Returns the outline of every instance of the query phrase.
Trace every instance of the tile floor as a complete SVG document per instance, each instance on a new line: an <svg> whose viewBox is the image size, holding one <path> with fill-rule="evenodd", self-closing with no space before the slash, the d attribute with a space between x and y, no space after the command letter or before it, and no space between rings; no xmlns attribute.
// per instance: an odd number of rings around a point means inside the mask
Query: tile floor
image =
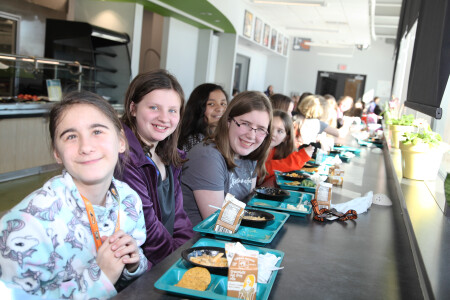
<svg viewBox="0 0 450 300"><path fill-rule="evenodd" d="M35 190L41 187L47 180L56 175L61 174L61 170L56 170L58 171L53 171L30 176L0 183L0 215L4 212L10 209L28 195Z"/></svg>

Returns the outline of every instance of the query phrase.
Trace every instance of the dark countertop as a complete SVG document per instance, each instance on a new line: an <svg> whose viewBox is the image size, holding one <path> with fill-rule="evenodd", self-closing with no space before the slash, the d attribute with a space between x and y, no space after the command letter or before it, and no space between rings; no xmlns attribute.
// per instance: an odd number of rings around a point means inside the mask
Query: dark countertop
<svg viewBox="0 0 450 300"><path fill-rule="evenodd" d="M387 194L393 201L393 207L372 205L368 212L359 215L356 221L321 223L313 220L311 215L305 218L290 216L283 228L271 243L265 247L284 251L285 255L282 264L285 268L279 271L270 295L269 299L313 299L424 299L422 293L408 236L402 214L402 208L396 196L392 194L389 186L393 183L388 179L382 150L362 148L361 157L355 156L349 164L345 164L344 187L334 187L332 201L336 203L345 202L360 196L370 191ZM176 299L180 297L155 289L154 283L180 256L182 250L191 246L201 235L197 235L194 239L184 245L117 295L115 299ZM349 146L357 146L356 142L352 140Z"/></svg>

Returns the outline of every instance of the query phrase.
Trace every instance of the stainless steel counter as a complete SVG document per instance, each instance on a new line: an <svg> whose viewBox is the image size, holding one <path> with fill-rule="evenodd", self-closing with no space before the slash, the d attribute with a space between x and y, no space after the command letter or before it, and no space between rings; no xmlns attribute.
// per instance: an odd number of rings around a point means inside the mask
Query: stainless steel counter
<svg viewBox="0 0 450 300"><path fill-rule="evenodd" d="M336 203L346 202L370 191L387 194L393 201L393 206L389 207L373 205L366 213L359 215L356 221L321 223L313 220L311 215L305 218L290 216L283 228L271 243L265 247L284 251L285 255L282 264L285 268L279 271L272 290L269 299L418 299L424 298L414 260L407 229L404 222L402 205L391 187L394 183L391 175L387 174L383 152L378 149L363 148L360 157L353 158L345 167L344 185L340 188L334 186L332 201ZM182 250L191 246L200 236L198 235L192 239L121 292L115 299L174 299L181 298L156 289L153 283L179 258ZM357 146L354 140L346 145Z"/></svg>
<svg viewBox="0 0 450 300"><path fill-rule="evenodd" d="M29 116L45 115L49 112L54 103L49 102L47 103L17 103L3 104L5 103L0 104L0 118L4 118L9 117L7 118L15 117L19 118ZM121 115L123 112L123 104L113 104L114 109Z"/></svg>

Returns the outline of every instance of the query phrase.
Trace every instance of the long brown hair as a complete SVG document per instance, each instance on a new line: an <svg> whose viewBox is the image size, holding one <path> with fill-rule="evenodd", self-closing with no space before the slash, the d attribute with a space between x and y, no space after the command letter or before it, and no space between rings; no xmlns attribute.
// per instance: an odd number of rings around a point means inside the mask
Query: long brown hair
<svg viewBox="0 0 450 300"><path fill-rule="evenodd" d="M129 156L128 143L123 130L122 124L116 112L109 102L108 102L100 96L94 93L87 91L74 91L65 95L62 101L55 104L52 108L49 114L49 131L51 140L51 144L53 151L55 148L55 135L56 129L66 111L68 111L72 106L83 104L90 105L96 108L108 118L113 124L117 134L121 138L125 141L126 149L122 155L123 159L118 161L116 165L115 173L120 175L122 173L124 165L128 159Z"/></svg>
<svg viewBox="0 0 450 300"><path fill-rule="evenodd" d="M293 100L287 96L282 94L277 93L270 96L270 100L272 105L273 110L281 110L287 112L291 103L293 103Z"/></svg>
<svg viewBox="0 0 450 300"><path fill-rule="evenodd" d="M180 120L174 132L165 139L157 144L155 151L165 165L172 165L179 167L185 160L182 159L178 153L177 144L180 133L183 114L184 114L185 102L184 93L176 78L167 71L161 69L139 74L136 76L130 84L126 93L124 107L125 111L122 120L133 132L143 148L145 152L149 152L147 149L148 147L142 140L137 132L136 119L132 114L131 107L132 102L136 105L149 93L155 90L159 90L163 89L176 91L175 92L179 95L181 103L180 108Z"/></svg>
<svg viewBox="0 0 450 300"><path fill-rule="evenodd" d="M275 160L284 159L293 152L295 147L294 145L293 124L292 119L289 114L284 111L280 110L273 110L273 118L278 117L282 120L286 134L285 140L278 145L274 148L275 150L273 158Z"/></svg>
<svg viewBox="0 0 450 300"><path fill-rule="evenodd" d="M218 123L217 127L212 137L207 139L206 144L211 140L215 143L217 148L223 156L227 164L228 169L232 169L237 166L234 162L235 154L230 145L229 136L229 123L233 117L237 117L255 110L258 111L266 111L269 115L269 119L268 134L260 146L255 150L246 156L241 158L257 161L256 169L256 173L260 178L264 178L266 173L265 166L265 161L268 154L271 141L272 131L271 127L272 119L272 107L270 101L263 93L255 91L247 91L239 94L231 101Z"/></svg>

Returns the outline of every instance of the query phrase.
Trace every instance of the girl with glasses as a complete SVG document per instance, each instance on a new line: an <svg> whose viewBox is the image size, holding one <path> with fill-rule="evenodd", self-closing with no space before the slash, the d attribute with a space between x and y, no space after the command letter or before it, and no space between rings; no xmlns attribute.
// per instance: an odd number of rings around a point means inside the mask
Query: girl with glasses
<svg viewBox="0 0 450 300"><path fill-rule="evenodd" d="M121 124L112 106L101 97L89 92L74 92L69 94L52 108L49 119L49 128L54 157L64 168L62 175L56 176L45 183L43 187L29 195L2 218L0 224L0 250L0 280L9 283L11 287L21 289L40 298L63 299L103 299L110 298L117 294L116 288L122 287L146 271L149 263L139 247L145 242L145 224L142 209L142 204L137 193L126 184L117 180L112 176L116 168L120 172L119 153L127 153L127 144Z"/></svg>
<svg viewBox="0 0 450 300"><path fill-rule="evenodd" d="M269 100L263 93L249 91L240 93L231 101L219 122L214 134L193 148L188 154L188 160L183 167L182 189L185 209L194 226L217 210L210 206L221 207L226 194L230 193L243 202L256 184L257 175L264 179L265 173L264 162L267 156L271 138L270 132L272 117L272 108Z"/></svg>
<svg viewBox="0 0 450 300"><path fill-rule="evenodd" d="M177 149L177 143L180 132L180 122L184 109L184 93L176 78L163 69L139 74L129 85L125 98L125 112L122 118L124 125L124 130L130 146L130 154L124 169L123 178L139 195L142 200L147 233L147 239L142 248L151 265L155 265L193 236L192 224L183 208L183 199L180 181L181 167L185 159L185 153Z"/></svg>

